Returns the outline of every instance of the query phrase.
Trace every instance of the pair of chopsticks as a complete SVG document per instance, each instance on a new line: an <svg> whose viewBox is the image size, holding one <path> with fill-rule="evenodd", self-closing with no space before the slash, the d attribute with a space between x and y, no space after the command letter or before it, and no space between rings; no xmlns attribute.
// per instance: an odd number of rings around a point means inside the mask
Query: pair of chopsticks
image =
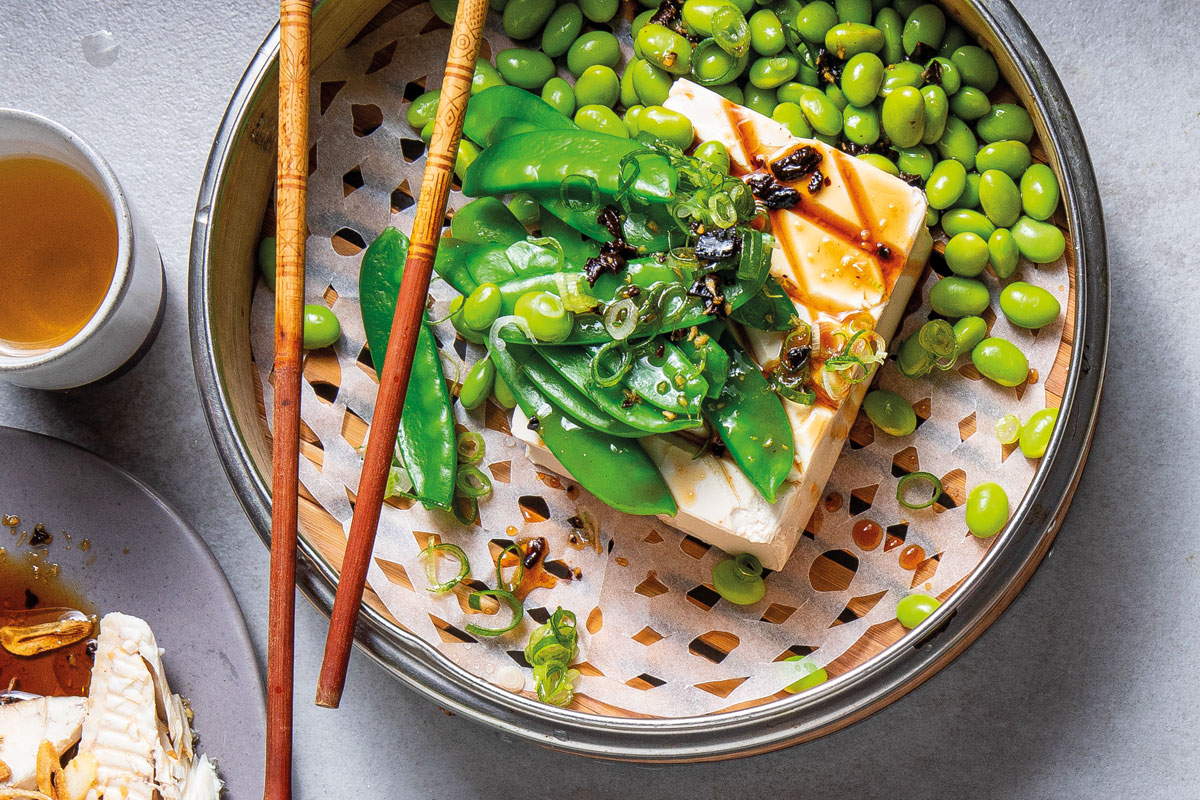
<svg viewBox="0 0 1200 800"><path fill-rule="evenodd" d="M291 794L292 717L300 407L301 395L308 140L307 136L312 0L281 0L278 163L276 192L277 232L274 386L273 490L268 649L267 746L265 800L289 800ZM488 4L487 0L459 0L437 114L365 456L350 533L334 605L316 697L317 705L336 707L340 701L365 582L427 294Z"/></svg>

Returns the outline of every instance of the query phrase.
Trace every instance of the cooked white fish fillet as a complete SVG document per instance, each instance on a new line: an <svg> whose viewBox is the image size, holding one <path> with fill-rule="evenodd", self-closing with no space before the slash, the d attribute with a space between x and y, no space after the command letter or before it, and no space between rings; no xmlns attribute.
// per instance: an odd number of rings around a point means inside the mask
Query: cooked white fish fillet
<svg viewBox="0 0 1200 800"><path fill-rule="evenodd" d="M12 774L6 779L0 779L0 786L35 790L37 754L42 742L49 741L60 756L79 741L87 699L82 697L38 697L0 706L0 760Z"/></svg>

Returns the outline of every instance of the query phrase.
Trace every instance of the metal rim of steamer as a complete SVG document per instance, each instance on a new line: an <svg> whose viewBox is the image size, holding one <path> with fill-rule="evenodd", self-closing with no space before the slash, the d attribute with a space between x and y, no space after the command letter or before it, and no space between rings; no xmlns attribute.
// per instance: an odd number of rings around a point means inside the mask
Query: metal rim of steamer
<svg viewBox="0 0 1200 800"><path fill-rule="evenodd" d="M652 763L718 760L771 751L823 736L870 715L917 687L969 646L1015 598L1047 553L1063 520L1086 459L1100 401L1108 343L1109 287L1105 229L1096 178L1079 124L1058 76L1032 31L1008 0L961 0L958 16L980 24L997 42L996 54L1030 99L1041 139L1063 175L1063 199L1074 247L1076 287L1075 338L1059 424L1023 501L1015 510L1008 528L960 588L926 623L854 669L808 692L743 710L703 716L647 719L607 717L554 708L508 692L462 670L414 635L399 630L365 606L355 638L361 649L401 682L447 710L549 748L597 758ZM256 53L233 95L214 142L200 191L192 236L189 275L189 307L192 355L206 417L229 480L261 539L270 544L270 488L254 466L226 393L214 343L209 253L213 236L211 224L231 157L254 99L274 73L279 46L277 26ZM330 615L337 574L302 536L297 571L298 587L323 614Z"/></svg>

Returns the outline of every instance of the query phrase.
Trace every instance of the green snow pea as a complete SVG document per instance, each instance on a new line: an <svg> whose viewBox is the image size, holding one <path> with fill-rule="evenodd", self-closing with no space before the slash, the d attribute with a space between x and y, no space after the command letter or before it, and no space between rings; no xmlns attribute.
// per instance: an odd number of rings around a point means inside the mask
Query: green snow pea
<svg viewBox="0 0 1200 800"><path fill-rule="evenodd" d="M413 492L424 504L448 509L453 499L457 461L452 408L436 345L427 321L423 321L419 328L409 385L418 388L406 394L398 436L398 445L413 485ZM408 237L390 226L380 233L363 255L359 278L359 296L366 339L377 371L381 376L386 357L394 312L408 251Z"/></svg>
<svg viewBox="0 0 1200 800"><path fill-rule="evenodd" d="M931 307L936 313L952 319L967 316L976 316L983 312L988 306L990 298L987 287L979 281L971 278L956 276L948 276L939 280L930 290L929 297Z"/></svg>
<svg viewBox="0 0 1200 800"><path fill-rule="evenodd" d="M724 324L717 322L704 325L696 336L686 337L678 342L679 349L685 358L693 364L701 367L701 373L708 384L707 398L718 398L729 375L730 356L716 341L724 330Z"/></svg>
<svg viewBox="0 0 1200 800"><path fill-rule="evenodd" d="M989 337L980 342L972 351L971 358L974 365L983 376L1003 386L1014 387L1026 381L1029 370L1027 358L1017 346L1008 340L998 337Z"/></svg>
<svg viewBox="0 0 1200 800"><path fill-rule="evenodd" d="M792 321L796 314L795 307L785 291L775 278L769 277L759 292L732 313L732 319L745 326L764 331L788 331L792 326Z"/></svg>
<svg viewBox="0 0 1200 800"><path fill-rule="evenodd" d="M433 266L435 273L462 294L466 295L475 289L478 283L469 271L467 264L468 256L474 253L480 246L475 244L458 240L449 236L444 236L439 243Z"/></svg>
<svg viewBox="0 0 1200 800"><path fill-rule="evenodd" d="M644 58L659 67L675 75L685 75L690 71L691 65L692 48L690 42L684 37L663 25L655 23L648 23L639 32L636 42Z"/></svg>
<svg viewBox="0 0 1200 800"><path fill-rule="evenodd" d="M638 438L646 435L646 431L630 426L601 408L592 398L591 392L582 390L566 379L546 361L536 348L509 342L506 348L511 351L512 357L520 367L523 374L545 398L566 415L581 424L606 434L622 438Z"/></svg>
<svg viewBox="0 0 1200 800"><path fill-rule="evenodd" d="M701 375L696 374L696 366L686 359L677 347L664 338L655 338L646 342L644 346L637 348L632 357L632 367L622 381L623 385L649 404L667 412L692 416L700 413L700 403L709 393L708 381ZM590 360L596 356L600 346L593 345L582 348Z"/></svg>
<svg viewBox="0 0 1200 800"><path fill-rule="evenodd" d="M491 352L498 371L514 395L524 414L536 423L536 429L545 445L575 480L604 503L618 510L641 515L676 514L677 506L665 482L649 457L636 441L615 437L576 423L555 409L545 400L505 349Z"/></svg>
<svg viewBox="0 0 1200 800"><path fill-rule="evenodd" d="M944 255L947 266L957 275L968 277L974 277L983 272L988 262L989 253L986 240L973 232L963 232L954 236L947 242Z"/></svg>
<svg viewBox="0 0 1200 800"><path fill-rule="evenodd" d="M860 53L849 60L842 71L841 88L850 103L856 106L866 106L873 102L878 95L884 76L884 65L881 59L873 53Z"/></svg>
<svg viewBox="0 0 1200 800"><path fill-rule="evenodd" d="M451 221L451 235L458 240L477 244L496 243L506 246L524 238L527 234L525 229L503 202L494 197L481 197L466 204L456 212Z"/></svg>
<svg viewBox="0 0 1200 800"><path fill-rule="evenodd" d="M943 158L951 158L961 162L969 171L976 168L976 157L978 146L975 136L967 124L955 116L950 116L946 121L945 129L941 138L937 143L937 149Z"/></svg>
<svg viewBox="0 0 1200 800"><path fill-rule="evenodd" d="M536 199L527 193L516 193L506 205L520 223L527 228L536 227L540 216L540 207Z"/></svg>
<svg viewBox="0 0 1200 800"><path fill-rule="evenodd" d="M952 159L946 159L935 165L926 183L926 193L930 207L939 210L943 210L955 206L966 189L967 179L967 173L965 167L959 162Z"/></svg>
<svg viewBox="0 0 1200 800"><path fill-rule="evenodd" d="M881 112L881 119L884 132L897 148L909 148L919 144L923 138L925 118L925 103L921 92L913 87L906 86L895 89L884 100Z"/></svg>
<svg viewBox="0 0 1200 800"><path fill-rule="evenodd" d="M975 45L965 45L954 51L950 57L953 62L960 70L964 84L976 87L986 93L991 91L999 81L999 73L997 65L993 57L986 51Z"/></svg>
<svg viewBox="0 0 1200 800"><path fill-rule="evenodd" d="M471 97L464 119L463 135L480 146L487 146L490 141L490 134L497 121L506 117L517 118L536 124L539 128L572 130L577 128L570 118L541 98L521 88L506 85L488 88ZM560 79L552 78L544 82L543 93L552 85L558 87L557 81L566 84Z"/></svg>
<svg viewBox="0 0 1200 800"><path fill-rule="evenodd" d="M1043 288L1023 281L1016 281L1003 288L1000 294L999 305L1004 315L1015 325L1029 329L1039 329L1055 321L1059 316L1061 309L1059 302L1050 292Z"/></svg>
<svg viewBox="0 0 1200 800"><path fill-rule="evenodd" d="M871 25L854 22L844 22L836 25L827 32L824 39L826 48L839 58L845 60L863 52L877 53L883 48L884 42L883 32Z"/></svg>
<svg viewBox="0 0 1200 800"><path fill-rule="evenodd" d="M966 231L972 232L985 239L989 238L995 230L995 225L982 214L972 210L961 208L956 208L944 213L941 221L944 232L951 237Z"/></svg>
<svg viewBox="0 0 1200 800"><path fill-rule="evenodd" d="M1005 140L986 144L978 150L976 161L976 169L981 172L991 169L997 169L1003 172L1015 181L1020 179L1023 174L1031 164L1032 158L1028 147L1022 142L1010 140Z"/></svg>
<svg viewBox="0 0 1200 800"><path fill-rule="evenodd" d="M971 86L964 86L952 96L950 104L952 113L966 121L973 121L985 116L991 109L991 103L986 93L979 89Z"/></svg>
<svg viewBox="0 0 1200 800"><path fill-rule="evenodd" d="M1027 143L1033 138L1034 130L1032 119L1026 110L1020 105L1002 103L991 106L990 110L976 122L976 129L980 138L987 142L1014 140Z"/></svg>
<svg viewBox="0 0 1200 800"><path fill-rule="evenodd" d="M881 125L878 111L873 104L862 107L850 105L843 112L844 134L846 139L856 144L865 145L875 144L881 137Z"/></svg>
<svg viewBox="0 0 1200 800"><path fill-rule="evenodd" d="M976 316L967 316L958 320L953 326L957 353L961 354L969 352L987 336L987 324L983 318Z"/></svg>
<svg viewBox="0 0 1200 800"><path fill-rule="evenodd" d="M1053 224L1036 220L1026 216L1021 216L1012 228L1012 234L1022 255L1029 260L1038 264L1054 263L1062 256L1066 248L1065 238L1061 230Z"/></svg>
<svg viewBox="0 0 1200 800"><path fill-rule="evenodd" d="M1009 503L1006 492L999 484L988 482L975 486L968 495L965 512L965 521L970 532L978 538L988 538L1000 532L1006 524L1009 516Z"/></svg>
<svg viewBox="0 0 1200 800"><path fill-rule="evenodd" d="M1044 455L1057 420L1059 410L1055 408L1046 408L1034 412L1026 423L1022 426L1019 439L1019 444L1023 454L1030 458L1040 458Z"/></svg>
<svg viewBox="0 0 1200 800"><path fill-rule="evenodd" d="M512 136L542 129L534 123L514 117L503 117L496 122L489 136L489 146ZM477 151L471 160L478 155Z"/></svg>
<svg viewBox="0 0 1200 800"><path fill-rule="evenodd" d="M489 358L485 358L478 361L468 370L459 388L459 402L466 410L473 410L483 405L487 398L491 393L494 386L495 370L494 366Z"/></svg>
<svg viewBox="0 0 1200 800"><path fill-rule="evenodd" d="M634 205L625 217L623 231L626 241L637 250L643 248L647 252L664 252L671 246L665 207L657 206ZM542 196L540 201L550 214L597 243L611 241L612 236L597 220L596 210L578 211L571 209L557 194ZM581 269L586 259L594 256L596 252L581 253L575 256L568 252L566 261L577 269Z"/></svg>
<svg viewBox="0 0 1200 800"><path fill-rule="evenodd" d="M915 411L910 403L900 395L889 390L877 389L869 392L864 398L862 405L863 410L874 425L887 434L898 437L909 435L915 431L917 422Z"/></svg>
<svg viewBox="0 0 1200 800"><path fill-rule="evenodd" d="M496 66L501 75L511 85L532 91L539 90L554 74L554 65L550 57L540 51L521 48L509 48L498 53L496 57Z"/></svg>
<svg viewBox="0 0 1200 800"><path fill-rule="evenodd" d="M505 32L512 40L523 40L532 38L538 33L551 16L555 8L555 0L509 0L502 13L502 21Z"/></svg>
<svg viewBox="0 0 1200 800"><path fill-rule="evenodd" d="M1009 229L997 228L988 239L989 262L995 275L1001 279L1006 279L1014 273L1019 263L1020 252L1014 237Z"/></svg>
<svg viewBox="0 0 1200 800"><path fill-rule="evenodd" d="M993 169L982 172L979 188L980 203L987 217L1000 228L1013 225L1021 214L1021 199L1019 191L1013 180L1002 171Z"/></svg>
<svg viewBox="0 0 1200 800"><path fill-rule="evenodd" d="M469 196L502 195L517 191L558 192L568 177L577 176L593 180L601 194L612 196L617 193L622 158L638 152L654 153L639 143L607 134L581 130L548 130L510 137L484 151L474 162L463 180L463 192ZM640 171L629 194L646 201L660 203L673 200L677 175L666 159L652 156L639 159ZM610 109L592 106L612 114L624 132L625 127Z"/></svg>
<svg viewBox="0 0 1200 800"><path fill-rule="evenodd" d="M703 405L705 419L719 433L729 452L744 474L769 503L775 502L778 491L791 471L795 454L794 434L779 396L772 391L759 368L731 336L725 335L719 343L730 356L731 365L726 382L718 398L706 400Z"/></svg>
<svg viewBox="0 0 1200 800"><path fill-rule="evenodd" d="M567 81L558 77L553 77L542 87L541 99L569 121L573 116L576 106L576 100L573 88Z"/></svg>
<svg viewBox="0 0 1200 800"><path fill-rule="evenodd" d="M565 54L581 32L583 21L583 14L580 8L576 3L570 2L558 6L547 20L541 36L541 49L548 56L556 58Z"/></svg>
<svg viewBox="0 0 1200 800"><path fill-rule="evenodd" d="M920 90L924 101L924 128L921 140L926 145L935 144L943 135L949 114L948 100L942 87L934 85L927 85Z"/></svg>
<svg viewBox="0 0 1200 800"><path fill-rule="evenodd" d="M581 36L572 43L567 53L567 65L570 72L577 77L588 67L597 64L615 68L620 60L620 48L616 36L606 31L592 31Z"/></svg>
<svg viewBox="0 0 1200 800"><path fill-rule="evenodd" d="M946 25L945 15L938 6L928 3L918 7L908 16L903 30L902 41L906 53L912 54L920 43L936 49L940 44L944 34Z"/></svg>
<svg viewBox="0 0 1200 800"><path fill-rule="evenodd" d="M1059 185L1052 169L1044 164L1036 164L1027 168L1020 179L1020 190L1022 206L1026 215L1036 220L1044 221L1052 217L1058 206L1060 195Z"/></svg>

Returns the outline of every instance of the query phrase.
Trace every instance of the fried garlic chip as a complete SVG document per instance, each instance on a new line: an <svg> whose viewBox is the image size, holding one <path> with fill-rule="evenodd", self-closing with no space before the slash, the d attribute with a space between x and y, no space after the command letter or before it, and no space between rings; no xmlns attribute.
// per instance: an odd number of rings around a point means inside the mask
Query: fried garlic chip
<svg viewBox="0 0 1200 800"><path fill-rule="evenodd" d="M78 612L69 612L57 620L25 625L9 625L0 627L0 646L13 655L22 656L32 656L76 643L86 638L93 632L93 621Z"/></svg>

